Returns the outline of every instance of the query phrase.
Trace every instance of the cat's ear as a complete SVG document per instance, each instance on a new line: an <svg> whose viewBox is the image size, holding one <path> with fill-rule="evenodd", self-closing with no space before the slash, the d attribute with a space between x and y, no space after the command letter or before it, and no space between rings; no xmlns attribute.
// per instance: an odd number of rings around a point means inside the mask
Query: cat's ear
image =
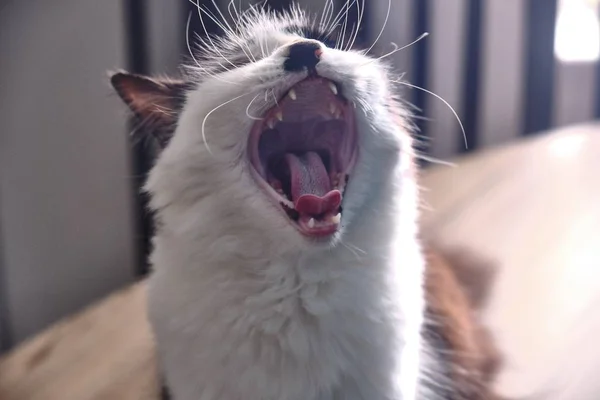
<svg viewBox="0 0 600 400"><path fill-rule="evenodd" d="M144 135L152 135L163 149L166 146L174 131L178 117L185 100L185 94L190 88L190 84L184 80L159 79L123 72L118 72L111 75L110 79L112 85L123 101L127 104L138 120L139 125L136 130Z"/></svg>

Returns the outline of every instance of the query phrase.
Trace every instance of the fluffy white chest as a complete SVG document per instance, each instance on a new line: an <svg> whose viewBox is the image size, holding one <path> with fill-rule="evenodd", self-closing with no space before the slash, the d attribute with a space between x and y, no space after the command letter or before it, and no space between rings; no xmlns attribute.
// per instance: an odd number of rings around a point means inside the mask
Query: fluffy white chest
<svg viewBox="0 0 600 400"><path fill-rule="evenodd" d="M156 241L155 262L159 267L150 281L150 317L157 339L163 369L175 400L232 400L253 399L276 400L389 400L412 399L417 377L421 302L406 302L407 293L402 282L410 280L390 265L395 259L380 249L370 249L380 255L365 257L344 247L309 258L298 257L261 266L222 264L195 266L173 265L190 258L183 257L185 244L159 236ZM412 288L410 296L418 300L419 289Z"/></svg>

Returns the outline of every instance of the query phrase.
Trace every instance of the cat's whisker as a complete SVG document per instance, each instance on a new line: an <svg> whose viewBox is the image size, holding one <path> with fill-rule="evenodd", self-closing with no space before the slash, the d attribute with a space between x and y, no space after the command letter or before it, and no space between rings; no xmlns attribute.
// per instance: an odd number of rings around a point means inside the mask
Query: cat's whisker
<svg viewBox="0 0 600 400"><path fill-rule="evenodd" d="M257 40L259 44L261 52L263 58L265 58L265 50L263 46L263 42L261 37L257 38Z"/></svg>
<svg viewBox="0 0 600 400"><path fill-rule="evenodd" d="M339 49L340 48L341 40L341 35L337 35L335 46L335 49Z"/></svg>
<svg viewBox="0 0 600 400"><path fill-rule="evenodd" d="M394 48L393 50L379 57L375 58L364 64L362 65L366 65L373 62L377 60L380 60L396 53L397 52L401 51L415 44L428 36L430 34L427 32L425 32L412 42L404 46L398 48L397 44L396 44L392 42L391 44Z"/></svg>
<svg viewBox="0 0 600 400"><path fill-rule="evenodd" d="M243 40L239 38L238 34L237 34L240 23L240 15L237 10L235 6L234 0L230 0L230 1L227 7L228 13L237 29L235 31L230 27L231 30L229 36L235 43L237 43L244 54L250 61L256 62L256 59L252 53L250 48ZM248 51L244 47L245 45ZM234 13L232 11L233 8ZM235 17L233 14L235 13Z"/></svg>
<svg viewBox="0 0 600 400"><path fill-rule="evenodd" d="M451 167L456 167L458 166L454 163L447 161L442 160L435 157L430 156L420 153L415 153L414 155L415 157L431 163L434 164L446 166Z"/></svg>
<svg viewBox="0 0 600 400"><path fill-rule="evenodd" d="M238 67L235 65L224 56L215 44L212 39L211 35L209 35L206 25L202 16L202 12L203 13L210 17L210 14L205 11L200 5L198 0L196 4L193 0L188 0L193 4L197 6L198 14L204 31L207 38L211 44L216 53L218 54L225 60L235 68ZM230 69L224 66L221 62L217 60L217 62L220 66L230 72Z"/></svg>
<svg viewBox="0 0 600 400"><path fill-rule="evenodd" d="M335 7L334 0L330 0L330 6L328 12L326 24L325 26L330 23L333 17L335 11Z"/></svg>
<svg viewBox="0 0 600 400"><path fill-rule="evenodd" d="M186 44L190 55L198 68L206 74L220 81L231 84L238 85L240 83L226 80L222 78L216 74L210 73L207 69L202 66L196 58L190 44L189 37L189 31L192 14L192 12L190 12L187 19L186 28Z"/></svg>
<svg viewBox="0 0 600 400"><path fill-rule="evenodd" d="M222 107L232 102L250 94L252 93L248 92L241 95L235 97L217 106L207 113L205 117L203 119L201 126L201 132L204 145L208 152L212 155L214 155L210 148L207 141L205 129L205 126L208 119L211 114Z"/></svg>
<svg viewBox="0 0 600 400"><path fill-rule="evenodd" d="M328 30L326 34L328 35L332 33L338 25L343 18L344 18L345 14L343 13L346 8L344 5L337 14ZM352 0L352 1L348 7L348 8L352 7L357 0ZM351 0L346 0L346 5Z"/></svg>
<svg viewBox="0 0 600 400"><path fill-rule="evenodd" d="M346 1L346 6L345 17L344 22L342 26L342 33L340 43L340 49L343 45L344 47L344 41L346 33L348 20L349 12L350 8L349 7L349 1Z"/></svg>
<svg viewBox="0 0 600 400"><path fill-rule="evenodd" d="M391 5L392 1L388 0L388 6L386 16L384 20L383 25L378 35L370 47L366 50L364 54L368 54L376 44L381 37L388 22L391 10Z"/></svg>
<svg viewBox="0 0 600 400"><path fill-rule="evenodd" d="M241 0L238 5L239 11L233 6L237 18L232 17L235 21L236 28L238 32L242 32L247 24L248 14L254 10L252 5L244 11L242 11L241 4ZM251 49L250 45L236 35L233 36L233 38L237 38L236 41L240 46L245 55L254 62L258 61L257 60ZM233 5L234 0L231 0L230 4ZM247 50L243 49L245 44L246 49Z"/></svg>
<svg viewBox="0 0 600 400"><path fill-rule="evenodd" d="M346 248L354 255L357 260L361 260L362 258L355 250L340 239L339 242L340 244ZM365 253L366 255L366 252Z"/></svg>
<svg viewBox="0 0 600 400"><path fill-rule="evenodd" d="M357 22L356 29L355 31L351 42L345 50L349 50L353 48L356 40L358 36L359 32L361 26L364 13L365 5L365 0L362 0L362 9L360 4L361 3L357 1L356 5L357 11Z"/></svg>
<svg viewBox="0 0 600 400"><path fill-rule="evenodd" d="M464 139L465 148L468 149L467 136L462 122L458 114L450 104L443 98L439 95L433 92L419 86L415 85L402 81L396 80L391 81L391 82L419 90L420 90L433 96L444 103L451 111L458 122Z"/></svg>
<svg viewBox="0 0 600 400"><path fill-rule="evenodd" d="M257 117L250 115L249 110L252 104L261 94L262 93L259 93L251 100L246 108L246 113L247 117L253 120L257 120L259 121L264 119L265 118L259 117Z"/></svg>
<svg viewBox="0 0 600 400"><path fill-rule="evenodd" d="M235 37L235 33L230 31L222 22L220 22L217 16L205 6L201 7L205 15L206 15L223 31L225 35L231 37Z"/></svg>
<svg viewBox="0 0 600 400"><path fill-rule="evenodd" d="M235 36L235 32L229 23L224 15L221 11L215 0L212 0L212 3L220 16L221 16L223 23L228 27L228 31L224 29L225 32L229 32L232 36ZM221 26L223 26L222 23Z"/></svg>
<svg viewBox="0 0 600 400"><path fill-rule="evenodd" d="M325 16L328 11L329 5L329 0L327 0L324 4L323 10L322 11L320 20L319 25L319 27L323 28L323 24Z"/></svg>
<svg viewBox="0 0 600 400"><path fill-rule="evenodd" d="M236 0L230 0L227 7L228 12L234 25L238 22L239 22L239 15L237 9L236 10L234 1ZM236 15L234 16L232 12L232 8L233 9ZM237 26L236 24L236 32L238 32Z"/></svg>
<svg viewBox="0 0 600 400"><path fill-rule="evenodd" d="M349 46L351 45L350 42L352 36L357 25L356 23L353 23L351 28L350 31L349 37L347 42L346 43L346 44L342 50L344 51L348 51L350 48Z"/></svg>

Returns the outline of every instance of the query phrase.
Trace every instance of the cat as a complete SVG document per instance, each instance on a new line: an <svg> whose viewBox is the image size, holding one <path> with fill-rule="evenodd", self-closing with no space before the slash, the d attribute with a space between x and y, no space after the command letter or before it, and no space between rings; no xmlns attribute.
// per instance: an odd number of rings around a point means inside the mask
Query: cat
<svg viewBox="0 0 600 400"><path fill-rule="evenodd" d="M160 79L119 72L111 77L112 84L139 120L158 151L157 158L145 185L156 225L151 262L148 309L161 367L170 393L174 400L349 400L482 399L494 398L490 388L499 360L489 335L478 323L475 308L478 297L460 284L480 270L453 269L445 257L422 246L418 225L418 189L410 114L396 93L395 77L383 58L375 58L355 45L358 29L341 35L335 29L344 13L312 21L298 6L285 13L273 13L257 7L244 12L222 37L207 37L201 54L192 54L194 64L185 67L182 79Z"/></svg>

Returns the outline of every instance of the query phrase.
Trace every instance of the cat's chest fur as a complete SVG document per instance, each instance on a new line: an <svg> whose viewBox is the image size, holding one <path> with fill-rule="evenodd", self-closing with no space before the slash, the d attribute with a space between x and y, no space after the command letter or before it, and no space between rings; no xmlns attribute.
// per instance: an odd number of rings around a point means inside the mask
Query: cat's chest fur
<svg viewBox="0 0 600 400"><path fill-rule="evenodd" d="M399 280L406 278L392 272L390 263L394 262L387 245L361 248L362 252L379 252L369 258L343 247L308 257L298 256L253 266L247 259L244 265L231 265L243 261L232 257L226 264L204 265L200 269L174 265L174 254L188 261L180 242L158 236L156 242L155 263L170 262L168 273L157 270L150 282L150 315L157 337L163 367L176 400L250 399L281 400L400 400L408 397L416 384L422 308L419 301L408 302ZM419 282L410 277L416 287L411 292L414 299L418 299ZM413 358L402 365L403 357ZM413 250L418 263L418 248Z"/></svg>

